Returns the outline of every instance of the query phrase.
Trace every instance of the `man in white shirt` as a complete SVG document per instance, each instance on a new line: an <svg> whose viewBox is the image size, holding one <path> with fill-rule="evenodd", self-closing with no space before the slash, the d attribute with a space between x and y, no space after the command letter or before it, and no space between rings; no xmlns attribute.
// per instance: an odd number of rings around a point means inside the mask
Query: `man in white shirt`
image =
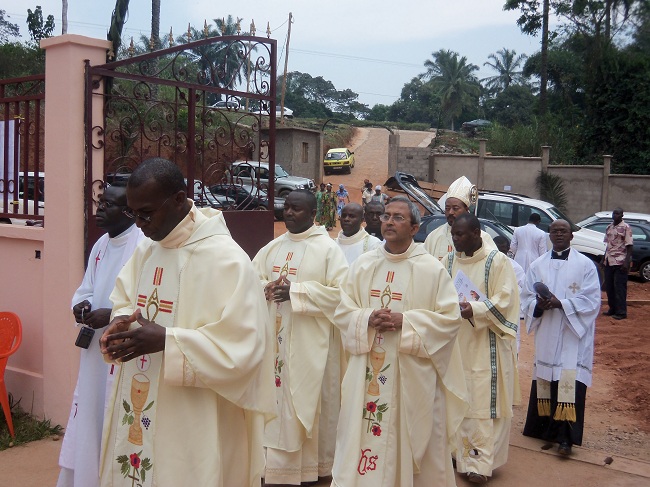
<svg viewBox="0 0 650 487"><path fill-rule="evenodd" d="M539 257L547 252L547 234L542 230L538 228L541 219L540 215L536 213L531 213L528 224L515 229L510 247L510 251L517 263L526 271L527 271L531 263Z"/></svg>

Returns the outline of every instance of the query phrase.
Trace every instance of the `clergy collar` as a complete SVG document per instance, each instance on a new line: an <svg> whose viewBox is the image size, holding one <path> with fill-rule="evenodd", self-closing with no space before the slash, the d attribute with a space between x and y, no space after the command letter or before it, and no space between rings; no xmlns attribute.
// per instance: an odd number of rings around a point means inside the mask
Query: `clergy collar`
<svg viewBox="0 0 650 487"><path fill-rule="evenodd" d="M562 251L558 252L551 250L551 259L567 260L569 255L570 249L570 247Z"/></svg>
<svg viewBox="0 0 650 487"><path fill-rule="evenodd" d="M345 236L342 230L339 233L337 239L340 244L345 245L351 245L359 242L363 240L369 234L362 227L358 232L351 236Z"/></svg>
<svg viewBox="0 0 650 487"><path fill-rule="evenodd" d="M111 244L116 245L118 245L122 243L127 240L128 240L130 233L134 230L135 226L136 228L135 223L129 227L124 231L118 235L114 237L109 236L109 240Z"/></svg>
<svg viewBox="0 0 650 487"><path fill-rule="evenodd" d="M292 233L287 231L285 234L290 240L295 241L301 241L306 239L315 234L327 234L325 227L313 225L308 229L301 233Z"/></svg>
<svg viewBox="0 0 650 487"><path fill-rule="evenodd" d="M394 254L387 251L385 247L385 243L379 247L379 248L387 260L393 262L398 262L407 259L412 256L413 252L417 249L417 245L413 241L408 248L404 253L398 254Z"/></svg>
<svg viewBox="0 0 650 487"><path fill-rule="evenodd" d="M166 237L159 242L162 247L171 249L180 248L188 239L192 234L194 230L194 226L197 216L197 210L192 201L193 200L189 200L191 203L191 207L188 213Z"/></svg>

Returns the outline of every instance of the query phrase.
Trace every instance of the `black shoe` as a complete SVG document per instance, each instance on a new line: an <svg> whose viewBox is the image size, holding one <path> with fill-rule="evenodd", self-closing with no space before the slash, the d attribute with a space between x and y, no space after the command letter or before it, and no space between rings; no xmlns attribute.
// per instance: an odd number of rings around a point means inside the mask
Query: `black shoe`
<svg viewBox="0 0 650 487"><path fill-rule="evenodd" d="M561 442L563 443L560 443L558 448L558 452L560 455L567 456L571 454L571 452L572 448L570 443L566 442Z"/></svg>
<svg viewBox="0 0 650 487"><path fill-rule="evenodd" d="M612 314L612 318L618 320L622 320L627 318L627 316L626 315L622 315L614 314L613 316Z"/></svg>
<svg viewBox="0 0 650 487"><path fill-rule="evenodd" d="M601 313L605 316L611 316L615 314L615 313L611 310Z"/></svg>
<svg viewBox="0 0 650 487"><path fill-rule="evenodd" d="M477 484L484 484L488 482L488 477L474 472L468 472L467 474L468 480L469 482Z"/></svg>

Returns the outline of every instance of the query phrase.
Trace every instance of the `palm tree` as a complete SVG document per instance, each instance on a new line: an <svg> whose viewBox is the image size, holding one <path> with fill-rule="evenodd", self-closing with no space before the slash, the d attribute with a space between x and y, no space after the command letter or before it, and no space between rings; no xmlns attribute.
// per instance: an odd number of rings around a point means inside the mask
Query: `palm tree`
<svg viewBox="0 0 650 487"><path fill-rule="evenodd" d="M496 53L491 54L487 57L492 61L485 62L483 66L488 66L498 73L497 75L485 78L481 80L489 91L494 92L500 92L507 88L512 84L520 84L526 81L521 68L527 57L523 54L517 56L516 51L503 48Z"/></svg>
<svg viewBox="0 0 650 487"><path fill-rule="evenodd" d="M442 109L445 118L450 120L452 130L454 130L454 120L462 113L463 109L476 103L480 92L480 86L474 72L478 71L479 67L473 64L468 64L465 56L461 57L455 52L442 49L432 54L433 60L426 60L424 64L427 71L421 74L421 78L430 80L434 88L441 95Z"/></svg>
<svg viewBox="0 0 650 487"><path fill-rule="evenodd" d="M241 57L240 52L241 46L231 43L217 42L212 44L200 46L191 50L198 58L200 68L208 78L213 86L220 86L228 88L232 88L236 85L241 83L247 67L246 59ZM239 34L248 36L248 32L241 32L240 27L241 18L234 19L229 15L224 19L214 19L215 27L206 25L203 30L198 30L192 27L189 31L190 36L184 35L178 38L178 43L186 43L210 37L230 36Z"/></svg>

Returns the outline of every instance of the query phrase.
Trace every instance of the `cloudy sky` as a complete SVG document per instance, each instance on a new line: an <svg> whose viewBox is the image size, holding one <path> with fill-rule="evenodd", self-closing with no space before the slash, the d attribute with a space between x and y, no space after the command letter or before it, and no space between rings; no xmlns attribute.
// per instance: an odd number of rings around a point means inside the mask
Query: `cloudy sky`
<svg viewBox="0 0 650 487"><path fill-rule="evenodd" d="M479 78L490 76L492 71L483 65L489 54L505 47L530 55L539 49L539 39L521 34L516 24L517 12L503 12L504 0L331 0L325 1L303 0L249 0L245 2L232 2L232 6L212 0L161 0L161 33L168 33L171 26L175 37L186 31L188 23L200 29L204 21L231 15L242 19L241 24L246 31L253 19L261 36L268 23L280 46L286 40L289 11L293 14L288 70L305 72L331 80L338 90L349 88L360 95L358 100L371 106L378 103L390 104L398 98L404 84L424 71L423 63L435 50L448 49L458 52L480 67ZM115 0L69 0L68 15L68 33L105 39ZM20 28L23 36L28 37L26 22L27 9L40 4L45 15L55 15L56 32L60 34L61 0L3 0L1 7ZM127 40L131 35L137 40L141 34L150 35L151 2L146 0L130 0L130 7L124 33ZM279 71L284 68L283 56L279 61Z"/></svg>

